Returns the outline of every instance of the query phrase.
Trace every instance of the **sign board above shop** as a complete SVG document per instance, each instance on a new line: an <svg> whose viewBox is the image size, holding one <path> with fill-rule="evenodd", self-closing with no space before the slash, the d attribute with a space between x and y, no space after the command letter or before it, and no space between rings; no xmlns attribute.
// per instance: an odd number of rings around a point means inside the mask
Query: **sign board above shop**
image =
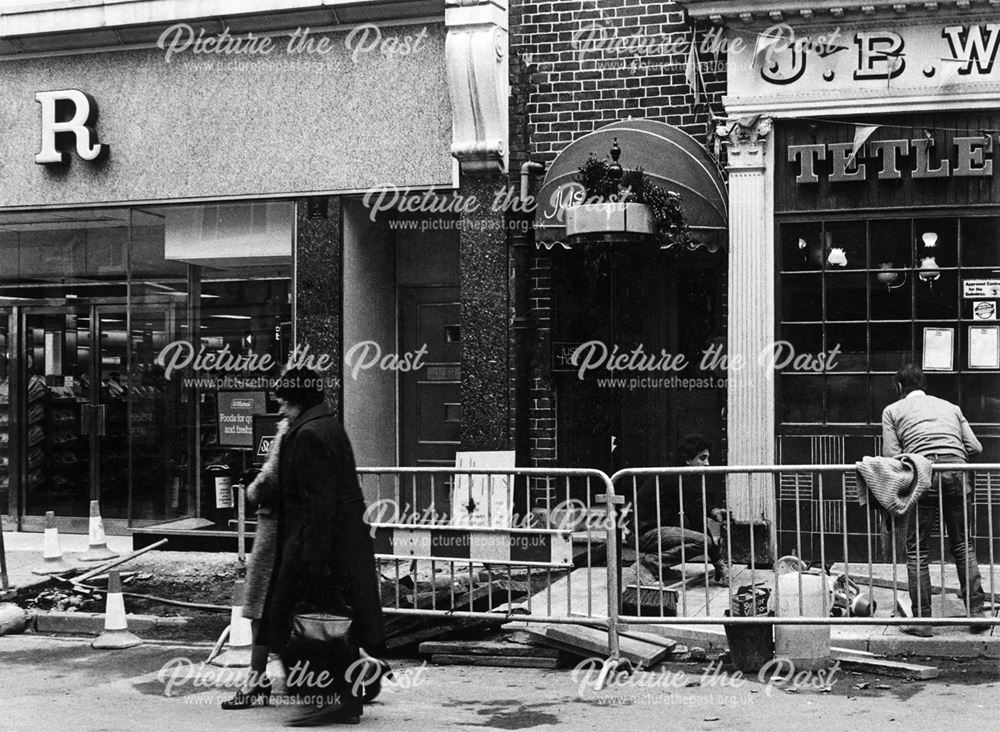
<svg viewBox="0 0 1000 732"><path fill-rule="evenodd" d="M1000 25L994 17L971 16L937 21L902 17L888 25L885 19L846 22L833 26L828 17L821 24L791 21L768 26L740 27L737 23L727 27L728 83L727 111L732 114L762 113L779 115L798 109L815 115L824 111L866 108L898 112L912 105L939 106L941 102L958 104L956 97L963 96L979 108L991 105L1000 86Z"/></svg>
<svg viewBox="0 0 1000 732"><path fill-rule="evenodd" d="M328 38L321 53L296 52L287 38L275 40L270 53L200 53L191 48L168 57L161 47L5 59L0 65L0 209L81 206L98 204L259 198L362 191L390 183L401 189L454 185L455 162L451 152L453 123L445 56L445 23L427 22L418 53L352 52L345 41L349 29L311 34L314 44ZM414 26L379 25L384 39L414 34Z"/></svg>
<svg viewBox="0 0 1000 732"><path fill-rule="evenodd" d="M778 119L775 124L775 212L828 210L832 211L939 206L994 206L1000 198L1000 169L996 164L1000 143L990 130L1000 130L1000 112L982 110L969 112L919 112L908 114L879 114L876 123L862 127L853 116L810 119ZM860 137L869 133L862 143Z"/></svg>
<svg viewBox="0 0 1000 732"><path fill-rule="evenodd" d="M861 144L851 142L790 145L787 149L788 162L798 163L800 167L796 183L818 183L817 164L820 160L829 162L829 178L831 182L863 181L868 178L868 164L878 164L878 180L898 180L904 175L900 165L904 160L910 163L905 172L915 178L970 177L985 177L993 175L993 160L989 157L993 149L993 138L990 134L973 137L956 137L951 140L956 152L954 166L948 151L936 151L933 137L922 137L914 139L884 139Z"/></svg>

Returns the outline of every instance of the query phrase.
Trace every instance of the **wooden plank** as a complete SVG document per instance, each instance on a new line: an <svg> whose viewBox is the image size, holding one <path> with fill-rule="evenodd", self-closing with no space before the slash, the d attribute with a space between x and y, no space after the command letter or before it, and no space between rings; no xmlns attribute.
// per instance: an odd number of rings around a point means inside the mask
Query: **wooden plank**
<svg viewBox="0 0 1000 732"><path fill-rule="evenodd" d="M563 627L549 626L545 633L546 638L567 647L579 655L589 655L604 656L608 655L607 631L581 626L567 626ZM622 636L619 643L621 656L641 666L649 666L661 660L670 653L670 649L664 646Z"/></svg>
<svg viewBox="0 0 1000 732"><path fill-rule="evenodd" d="M908 593L908 580L896 581L895 586L892 579L876 577L870 578L864 575L858 576L851 576L858 585L861 590L870 586L885 589L893 589L894 585L899 594ZM931 584L931 595L946 594L961 594L960 588L954 587L945 587L943 588L939 585Z"/></svg>
<svg viewBox="0 0 1000 732"><path fill-rule="evenodd" d="M427 640L458 631L465 631L476 628L484 627L494 622L474 619L464 620L453 620L443 624L438 618L418 618L424 621L429 621L436 624L426 627L420 627L419 625L411 630L402 630L387 638L385 642L387 649L394 649Z"/></svg>
<svg viewBox="0 0 1000 732"><path fill-rule="evenodd" d="M498 641L515 644L537 646L544 646L544 638L537 635L530 633L526 630L517 630L503 629L497 637Z"/></svg>
<svg viewBox="0 0 1000 732"><path fill-rule="evenodd" d="M493 641L468 641L456 640L454 641L428 641L420 644L419 652L425 654L464 655L529 657L544 658L556 658L559 651L543 646L533 646Z"/></svg>
<svg viewBox="0 0 1000 732"><path fill-rule="evenodd" d="M619 630L619 637L625 637L645 642L653 645L662 646L672 651L677 646L677 642L670 638L654 633L644 632L636 630Z"/></svg>
<svg viewBox="0 0 1000 732"><path fill-rule="evenodd" d="M849 651L832 651L832 657L846 667L878 674L919 679L923 680L937 678L940 672L937 667L913 664L872 657L866 654L856 653Z"/></svg>
<svg viewBox="0 0 1000 732"><path fill-rule="evenodd" d="M558 661L557 657L549 658L543 658L520 656L461 655L436 654L430 657L432 663L442 665L493 666L506 667L553 669L557 667Z"/></svg>

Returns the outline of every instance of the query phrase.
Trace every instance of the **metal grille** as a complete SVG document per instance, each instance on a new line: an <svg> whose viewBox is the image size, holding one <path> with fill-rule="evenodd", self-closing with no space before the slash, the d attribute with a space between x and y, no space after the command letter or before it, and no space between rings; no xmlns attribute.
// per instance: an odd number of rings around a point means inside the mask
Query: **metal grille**
<svg viewBox="0 0 1000 732"><path fill-rule="evenodd" d="M796 501L812 500L814 493L814 475L810 473L781 473L779 480L779 499L786 501Z"/></svg>
<svg viewBox="0 0 1000 732"><path fill-rule="evenodd" d="M813 463L818 464L840 464L844 462L844 454L845 452L843 436L833 435L819 435L811 438L811 458Z"/></svg>
<svg viewBox="0 0 1000 732"><path fill-rule="evenodd" d="M986 471L977 471L974 475L974 503L984 505L988 503L991 495L996 500L1000 500L1000 472Z"/></svg>
<svg viewBox="0 0 1000 732"><path fill-rule="evenodd" d="M819 500L812 503L813 511L813 526L819 526L822 512L822 531L825 533L833 533L840 534L843 530L843 504L841 500Z"/></svg>
<svg viewBox="0 0 1000 732"><path fill-rule="evenodd" d="M860 484L858 476L856 473L848 472L843 474L843 489L846 500L851 501L857 501L860 494Z"/></svg>

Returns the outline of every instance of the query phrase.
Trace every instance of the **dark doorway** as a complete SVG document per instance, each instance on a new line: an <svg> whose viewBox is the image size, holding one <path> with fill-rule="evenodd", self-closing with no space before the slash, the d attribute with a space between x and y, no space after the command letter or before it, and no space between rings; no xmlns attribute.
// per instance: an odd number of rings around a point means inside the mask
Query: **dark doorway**
<svg viewBox="0 0 1000 732"><path fill-rule="evenodd" d="M461 346L460 313L457 287L412 287L400 289L400 330L401 350L411 353L426 347L423 369L400 373L401 434L402 438L401 454L403 466L454 466L455 455L459 447L461 414L460 393Z"/></svg>
<svg viewBox="0 0 1000 732"><path fill-rule="evenodd" d="M592 467L611 472L628 467L671 465L678 438L690 432L702 432L719 446L723 431L725 398L724 371L702 367L705 351L725 343L723 306L725 254L718 253L663 250L651 245L622 245L602 243L579 246L554 254L553 279L556 315L555 319L553 365L557 394L558 444L559 463L568 467ZM609 355L600 368L590 369L580 378L579 369L568 362L568 357L578 346L595 341L583 354L592 353L591 363L599 362L605 352ZM615 355L622 356L622 369L610 371L604 367ZM679 369L681 354L687 365Z"/></svg>

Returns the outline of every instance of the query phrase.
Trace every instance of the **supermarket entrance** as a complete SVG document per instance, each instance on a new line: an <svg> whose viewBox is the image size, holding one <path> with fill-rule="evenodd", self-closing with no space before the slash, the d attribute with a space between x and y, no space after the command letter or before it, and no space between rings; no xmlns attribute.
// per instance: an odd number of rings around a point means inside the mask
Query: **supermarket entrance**
<svg viewBox="0 0 1000 732"><path fill-rule="evenodd" d="M291 255L293 204L268 202L230 202L168 207L0 213L0 517L6 530L40 531L47 511L55 511L61 531L87 533L90 500L99 500L107 533L121 534L161 522L200 518L215 508L215 490L203 490L208 464L239 465L247 446L233 444L220 430L217 373L205 373L195 380L193 368L178 366L168 375L156 359L170 343L213 352L269 355L275 364L285 363L291 343Z"/></svg>
<svg viewBox="0 0 1000 732"><path fill-rule="evenodd" d="M170 454L180 417L154 362L156 352L177 333L177 304L166 300L126 308L125 300L67 298L61 303L18 305L0 310L5 342L6 421L4 425L6 482L19 504L23 530L41 529L46 511L54 511L64 530L77 530L87 521L90 500L100 500L104 518L125 520L132 514L165 514L180 497L173 494L175 456ZM146 486L140 498L157 506L130 507L130 476Z"/></svg>

